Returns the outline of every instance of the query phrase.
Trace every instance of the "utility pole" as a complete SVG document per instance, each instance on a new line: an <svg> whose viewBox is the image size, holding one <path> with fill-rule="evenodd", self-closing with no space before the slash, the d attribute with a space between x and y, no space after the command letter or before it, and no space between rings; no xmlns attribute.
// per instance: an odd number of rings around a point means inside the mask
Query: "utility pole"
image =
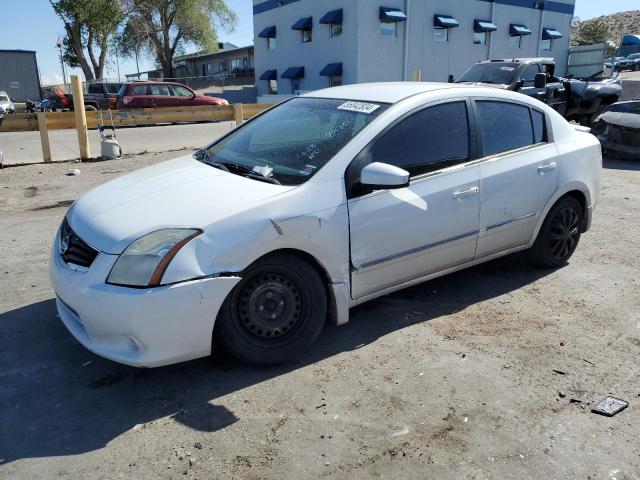
<svg viewBox="0 0 640 480"><path fill-rule="evenodd" d="M62 73L63 80L63 84L66 84L66 74L63 57L62 50L62 40L59 34L56 42L56 46L59 50L59 55Z"/></svg>

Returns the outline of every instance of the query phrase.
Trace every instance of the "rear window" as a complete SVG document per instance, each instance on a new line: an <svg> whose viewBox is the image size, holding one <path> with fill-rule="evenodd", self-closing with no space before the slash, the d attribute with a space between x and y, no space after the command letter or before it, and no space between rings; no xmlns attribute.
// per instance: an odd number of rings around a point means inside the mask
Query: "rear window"
<svg viewBox="0 0 640 480"><path fill-rule="evenodd" d="M483 149L483 156L489 156L525 147L534 144L534 131L529 108L525 106L506 102L488 101L477 101Z"/></svg>
<svg viewBox="0 0 640 480"><path fill-rule="evenodd" d="M116 83L108 83L106 84L105 85L106 89L109 94L116 94L119 92L121 85L122 84Z"/></svg>

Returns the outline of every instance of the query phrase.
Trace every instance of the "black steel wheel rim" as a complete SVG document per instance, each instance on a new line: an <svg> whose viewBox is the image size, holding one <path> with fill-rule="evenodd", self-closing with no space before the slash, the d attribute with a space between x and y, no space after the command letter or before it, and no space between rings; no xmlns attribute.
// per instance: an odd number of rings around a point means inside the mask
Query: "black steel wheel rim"
<svg viewBox="0 0 640 480"><path fill-rule="evenodd" d="M549 235L549 250L552 257L557 260L563 260L570 256L576 248L580 231L579 227L580 219L577 211L571 207L565 207L557 213L551 225Z"/></svg>
<svg viewBox="0 0 640 480"><path fill-rule="evenodd" d="M250 335L261 338L270 339L280 338L288 335L299 325L302 313L302 301L300 293L294 282L285 275L276 273L258 275L249 280L240 291L238 299L237 310L241 325Z"/></svg>

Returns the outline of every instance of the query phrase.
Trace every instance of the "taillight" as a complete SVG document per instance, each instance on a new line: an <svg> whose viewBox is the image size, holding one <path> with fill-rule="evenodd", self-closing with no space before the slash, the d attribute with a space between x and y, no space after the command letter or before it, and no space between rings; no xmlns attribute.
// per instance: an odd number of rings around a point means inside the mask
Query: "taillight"
<svg viewBox="0 0 640 480"><path fill-rule="evenodd" d="M123 96L123 104L126 105L130 103L133 99L135 97L129 96Z"/></svg>
<svg viewBox="0 0 640 480"><path fill-rule="evenodd" d="M110 97L109 100L109 107L111 108L115 108L117 104L117 99L113 97Z"/></svg>

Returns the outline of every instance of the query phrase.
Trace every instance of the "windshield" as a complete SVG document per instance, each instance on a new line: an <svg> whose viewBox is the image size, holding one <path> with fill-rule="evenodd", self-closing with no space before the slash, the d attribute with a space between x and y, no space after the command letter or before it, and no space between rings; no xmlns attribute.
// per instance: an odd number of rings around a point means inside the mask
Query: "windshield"
<svg viewBox="0 0 640 480"><path fill-rule="evenodd" d="M485 64L477 64L471 67L456 80L456 83L467 82L477 83L476 82L507 85L511 84L513 78L518 65L513 63L489 63Z"/></svg>
<svg viewBox="0 0 640 480"><path fill-rule="evenodd" d="M9 102L9 97L7 95L1 94L0 95L0 102Z"/></svg>
<svg viewBox="0 0 640 480"><path fill-rule="evenodd" d="M240 174L249 174L253 178L261 177L285 185L298 185L304 183L316 173L358 133L386 109L386 105L377 103L342 100L298 97L276 106L208 148L198 151L195 156L199 161Z"/></svg>

